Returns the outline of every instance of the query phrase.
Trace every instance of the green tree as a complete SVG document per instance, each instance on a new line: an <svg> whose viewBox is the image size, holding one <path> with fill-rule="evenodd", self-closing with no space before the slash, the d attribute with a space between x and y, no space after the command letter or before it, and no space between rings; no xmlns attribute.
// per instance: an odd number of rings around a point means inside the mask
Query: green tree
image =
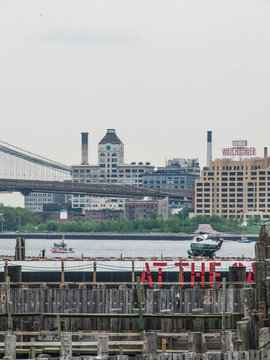
<svg viewBox="0 0 270 360"><path fill-rule="evenodd" d="M6 231L10 231L23 230L25 226L30 224L35 226L39 224L41 221L39 217L34 214L30 211L29 210L18 207L13 208L15 207L0 206L0 213L4 214L0 216L2 221L3 219L3 229Z"/></svg>

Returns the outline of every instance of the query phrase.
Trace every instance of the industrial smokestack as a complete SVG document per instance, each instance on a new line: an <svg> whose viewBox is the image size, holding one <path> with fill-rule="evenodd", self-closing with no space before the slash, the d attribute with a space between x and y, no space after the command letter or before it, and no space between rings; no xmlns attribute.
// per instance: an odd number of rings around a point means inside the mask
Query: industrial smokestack
<svg viewBox="0 0 270 360"><path fill-rule="evenodd" d="M264 147L264 167L267 168L268 168L268 148L266 147Z"/></svg>
<svg viewBox="0 0 270 360"><path fill-rule="evenodd" d="M212 160L212 131L207 131L207 166L209 169L210 165L210 164Z"/></svg>
<svg viewBox="0 0 270 360"><path fill-rule="evenodd" d="M83 132L82 131L81 136L82 151L81 154L81 165L88 165L88 132Z"/></svg>

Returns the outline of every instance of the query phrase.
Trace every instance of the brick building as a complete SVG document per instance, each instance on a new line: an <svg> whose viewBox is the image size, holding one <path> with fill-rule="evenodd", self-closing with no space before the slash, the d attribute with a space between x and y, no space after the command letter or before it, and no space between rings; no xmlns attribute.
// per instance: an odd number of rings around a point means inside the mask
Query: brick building
<svg viewBox="0 0 270 360"><path fill-rule="evenodd" d="M125 218L130 220L143 219L148 218L152 214L156 214L160 215L164 218L162 219L167 219L169 214L168 205L168 198L160 200L150 200L146 199L142 200L126 200L125 203Z"/></svg>
<svg viewBox="0 0 270 360"><path fill-rule="evenodd" d="M203 215L207 216L216 215L228 218L243 218L245 221L249 215L259 215L261 219L270 219L270 159L267 153L267 148L264 148L264 158L247 158L243 160L235 161L229 158L219 159L211 162L209 169L202 170L201 177L195 183L195 192L194 197L195 215Z"/></svg>

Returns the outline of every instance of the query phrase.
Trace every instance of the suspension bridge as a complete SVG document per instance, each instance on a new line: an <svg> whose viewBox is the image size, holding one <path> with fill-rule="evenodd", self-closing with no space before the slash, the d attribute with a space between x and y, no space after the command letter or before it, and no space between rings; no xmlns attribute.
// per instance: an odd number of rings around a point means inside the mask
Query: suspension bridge
<svg viewBox="0 0 270 360"><path fill-rule="evenodd" d="M22 149L2 141L0 141L0 178L5 179L13 179L36 180L57 180L61 181L71 179L71 174L72 170L71 167Z"/></svg>
<svg viewBox="0 0 270 360"><path fill-rule="evenodd" d="M0 140L0 192L21 192L24 196L32 192L74 194L101 196L113 196L130 198L135 197L141 197L146 196L160 198L169 197L173 199L182 201L187 203L192 201L192 192L188 190L170 189L152 189L122 184L86 183L76 183L71 181L72 168L68 166L14 146Z"/></svg>

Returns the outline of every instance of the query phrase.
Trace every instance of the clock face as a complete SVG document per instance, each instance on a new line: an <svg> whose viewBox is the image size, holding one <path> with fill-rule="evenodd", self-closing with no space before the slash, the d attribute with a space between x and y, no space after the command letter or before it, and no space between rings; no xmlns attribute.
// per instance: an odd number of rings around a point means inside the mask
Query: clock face
<svg viewBox="0 0 270 360"><path fill-rule="evenodd" d="M109 152L112 150L112 146L109 144L107 144L106 147L106 151Z"/></svg>

